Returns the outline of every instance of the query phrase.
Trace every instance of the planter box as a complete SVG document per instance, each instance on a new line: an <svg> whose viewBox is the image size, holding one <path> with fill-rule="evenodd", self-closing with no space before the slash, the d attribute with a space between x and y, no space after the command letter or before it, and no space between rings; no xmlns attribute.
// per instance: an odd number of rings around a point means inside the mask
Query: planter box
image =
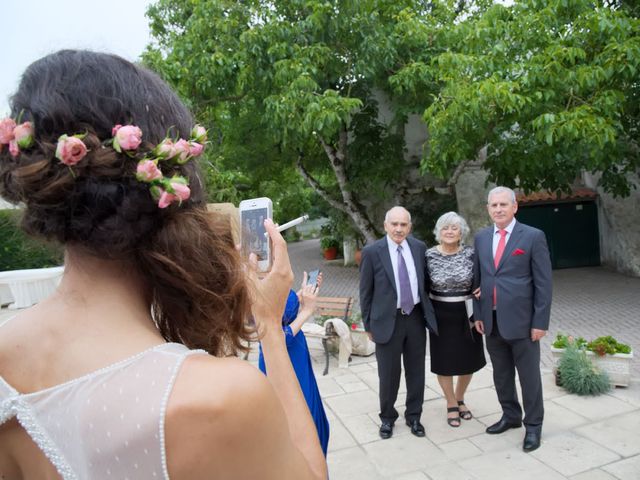
<svg viewBox="0 0 640 480"><path fill-rule="evenodd" d="M599 356L590 351L586 351L587 355L596 366L608 374L610 381L613 386L621 386L628 387L631 375L630 370L631 364L633 357L633 352L626 354L619 354ZM551 351L554 362L554 374L556 373L558 364L565 349L559 349L551 346Z"/></svg>

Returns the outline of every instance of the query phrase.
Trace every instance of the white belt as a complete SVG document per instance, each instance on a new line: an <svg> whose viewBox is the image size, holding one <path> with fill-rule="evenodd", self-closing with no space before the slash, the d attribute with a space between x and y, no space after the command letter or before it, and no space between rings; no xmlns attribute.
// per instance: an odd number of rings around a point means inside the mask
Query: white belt
<svg viewBox="0 0 640 480"><path fill-rule="evenodd" d="M430 292L428 297L437 301L454 303L455 302L465 302L465 306L468 318L471 318L473 311L473 303L472 301L474 297L472 294L461 296L442 296L436 295Z"/></svg>
<svg viewBox="0 0 640 480"><path fill-rule="evenodd" d="M432 293L429 293L429 297L434 300L438 301L447 302L460 302L465 301L469 299L473 299L473 295L472 294L461 296L442 296L436 295Z"/></svg>

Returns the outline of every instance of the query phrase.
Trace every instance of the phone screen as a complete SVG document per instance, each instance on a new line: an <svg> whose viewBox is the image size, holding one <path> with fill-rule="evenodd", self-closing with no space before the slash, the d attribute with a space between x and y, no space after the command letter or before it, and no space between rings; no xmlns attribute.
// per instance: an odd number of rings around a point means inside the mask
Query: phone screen
<svg viewBox="0 0 640 480"><path fill-rule="evenodd" d="M316 286L317 285L317 281L320 270L317 269L310 272L308 277L307 284Z"/></svg>
<svg viewBox="0 0 640 480"><path fill-rule="evenodd" d="M254 209L241 211L242 239L243 250L250 253L254 253L258 256L258 261L263 261L268 260L268 239L265 235L264 221L268 216L268 208L256 208Z"/></svg>

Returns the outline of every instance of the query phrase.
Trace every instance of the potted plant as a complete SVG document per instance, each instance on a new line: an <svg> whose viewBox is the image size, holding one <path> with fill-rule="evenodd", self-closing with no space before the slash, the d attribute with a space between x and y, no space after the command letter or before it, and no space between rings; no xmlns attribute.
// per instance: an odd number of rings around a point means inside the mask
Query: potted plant
<svg viewBox="0 0 640 480"><path fill-rule="evenodd" d="M333 236L325 236L320 239L320 246L323 252L324 258L327 260L334 260L337 256L338 249L339 243L338 239Z"/></svg>
<svg viewBox="0 0 640 480"><path fill-rule="evenodd" d="M577 342L569 342L564 350L559 362L557 372L556 383L562 386L571 393L579 395L599 395L610 390L610 380L607 374L595 365L587 355L587 351L583 348L577 345Z"/></svg>
<svg viewBox="0 0 640 480"><path fill-rule="evenodd" d="M575 338L571 336L558 333L555 340L552 344L551 349L552 355L555 361L554 373L557 373L558 364L564 352L570 344L574 344L576 348L585 352L585 354L598 368L607 373L612 385L619 386L628 386L630 379L630 368L633 357L633 353L630 346L619 342L611 336L601 336L592 341L588 341L581 337Z"/></svg>

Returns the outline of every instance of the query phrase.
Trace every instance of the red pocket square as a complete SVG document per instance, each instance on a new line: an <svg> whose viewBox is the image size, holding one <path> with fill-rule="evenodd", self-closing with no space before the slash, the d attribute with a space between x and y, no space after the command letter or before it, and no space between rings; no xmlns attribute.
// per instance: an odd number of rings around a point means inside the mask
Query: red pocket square
<svg viewBox="0 0 640 480"><path fill-rule="evenodd" d="M522 255L526 253L525 252L524 250L518 248L513 251L512 256Z"/></svg>

